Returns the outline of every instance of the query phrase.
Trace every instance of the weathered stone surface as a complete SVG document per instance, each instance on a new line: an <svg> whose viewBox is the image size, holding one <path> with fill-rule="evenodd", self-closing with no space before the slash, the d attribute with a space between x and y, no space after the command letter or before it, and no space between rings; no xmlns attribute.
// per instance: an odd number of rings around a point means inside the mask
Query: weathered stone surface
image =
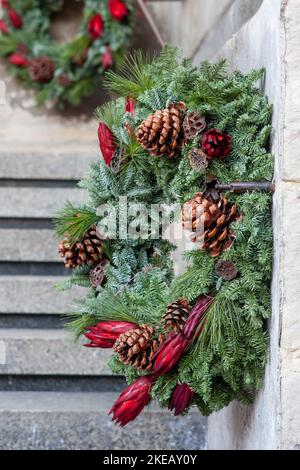
<svg viewBox="0 0 300 470"><path fill-rule="evenodd" d="M197 0L185 0L176 2L172 1L167 1L149 2L150 11L152 12L156 22L165 41L181 47L185 56L190 57L194 54L198 46L212 27L220 21L233 0Z"/></svg>
<svg viewBox="0 0 300 470"><path fill-rule="evenodd" d="M30 188L24 187L0 187L0 218L53 218L56 213L61 209L64 201L69 201L72 203L80 203L86 201L86 193L78 188L54 188L34 187Z"/></svg>
<svg viewBox="0 0 300 470"><path fill-rule="evenodd" d="M0 374L22 375L26 374L33 375L111 375L110 370L106 364L108 358L110 354L110 350L94 349L82 347L83 341L75 342L75 340L69 332L63 330L15 329L0 329L0 341L4 342L6 346L6 365L0 365Z"/></svg>
<svg viewBox="0 0 300 470"><path fill-rule="evenodd" d="M87 155L83 150L71 153L67 149L46 153L47 149L45 149L42 155L33 150L28 153L22 153L4 152L4 148L0 150L0 178L6 179L55 180L81 180L88 169L90 163L99 159L99 154L93 153L90 149Z"/></svg>
<svg viewBox="0 0 300 470"><path fill-rule="evenodd" d="M123 429L113 424L107 413L117 396L113 394L80 393L12 392L0 392L0 449L4 450L59 450L96 450L190 450L203 449L205 445L205 419L196 411L191 412L187 417L173 417L167 410L159 410L157 406L152 405L144 410L134 423L127 426Z"/></svg>
<svg viewBox="0 0 300 470"><path fill-rule="evenodd" d="M300 112L300 91L299 87L300 75L300 59L298 51L300 39L300 3L296 0L282 0L282 23L284 30L283 43L284 51L284 62L285 96L283 97L282 112L284 116L285 124L282 130L283 131L282 166L282 178L286 181L295 181L300 182L299 150L300 132L299 126Z"/></svg>
<svg viewBox="0 0 300 470"><path fill-rule="evenodd" d="M235 403L209 418L208 436L209 448L244 449L284 449L297 448L300 440L300 412L295 403L299 394L300 373L299 344L299 299L298 290L299 268L297 260L300 254L298 221L300 216L300 203L299 166L297 160L297 149L299 145L299 134L297 126L299 111L299 59L296 52L300 43L299 35L300 5L296 0L264 0L259 12L224 48L218 55L228 57L231 66L246 71L253 67L265 66L266 70L265 89L274 105L272 149L275 156L275 164L276 192L274 198L273 218L274 230L274 251L272 301L272 318L270 322L270 360L266 370L264 388L257 396L253 407L243 407Z"/></svg>
<svg viewBox="0 0 300 470"><path fill-rule="evenodd" d="M197 62L204 60L209 59L222 48L225 43L236 33L240 30L245 23L256 13L263 2L263 0L235 0L228 3L226 11L216 19L216 20L207 31L205 35L200 42L193 59ZM209 1L210 15L207 21L211 21L214 17L213 13L216 7L216 4L219 4L218 0Z"/></svg>
<svg viewBox="0 0 300 470"><path fill-rule="evenodd" d="M0 261L6 261L15 262L19 261L24 262L51 262L62 261L62 259L59 255L58 250L58 242L52 230L36 230L24 229L20 230L6 229L0 229L0 238L1 242L0 247Z"/></svg>
<svg viewBox="0 0 300 470"><path fill-rule="evenodd" d="M63 281L66 278L59 276L1 276L0 281L0 313L4 313L8 314L13 313L17 314L20 313L24 314L28 313L33 314L58 314L65 313L71 310L74 298L81 297L85 290L79 287L75 287L70 290L63 292L59 292L55 289L55 285Z"/></svg>

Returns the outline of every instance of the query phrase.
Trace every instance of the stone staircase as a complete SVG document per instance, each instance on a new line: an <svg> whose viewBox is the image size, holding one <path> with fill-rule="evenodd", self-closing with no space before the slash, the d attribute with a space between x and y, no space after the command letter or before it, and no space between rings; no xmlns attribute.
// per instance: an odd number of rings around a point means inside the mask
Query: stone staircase
<svg viewBox="0 0 300 470"><path fill-rule="evenodd" d="M106 413L125 384L121 377L112 377L106 364L108 351L84 349L63 327L62 314L70 308L72 299L81 289L59 294L53 287L67 274L57 253L57 242L54 237L51 219L65 200L80 202L84 197L84 193L76 188L76 183L83 175L93 157L88 157L80 152L71 155L53 150L53 154L30 154L25 151L5 154L0 153L0 341L6 352L6 359L0 367L0 449L199 449L205 446L205 422L196 411L184 418L177 419L153 406L146 410L135 423L122 430L112 424Z"/></svg>

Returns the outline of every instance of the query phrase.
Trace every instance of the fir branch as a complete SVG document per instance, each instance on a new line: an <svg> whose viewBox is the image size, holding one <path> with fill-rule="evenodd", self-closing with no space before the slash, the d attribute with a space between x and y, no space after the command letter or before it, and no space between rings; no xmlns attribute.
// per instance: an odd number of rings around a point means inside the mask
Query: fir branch
<svg viewBox="0 0 300 470"><path fill-rule="evenodd" d="M149 66L151 62L151 58L149 54L145 54L142 50L137 50L133 54L126 57L123 64L118 72L110 71L107 72L105 77L104 86L110 91L120 96L136 98L145 91L151 89L154 84L150 71Z"/></svg>
<svg viewBox="0 0 300 470"><path fill-rule="evenodd" d="M68 202L62 211L58 213L55 219L55 226L56 232L58 236L67 238L70 243L73 244L77 241L81 241L84 235L89 228L97 222L99 221L99 217L90 209L82 207L77 207L72 204Z"/></svg>

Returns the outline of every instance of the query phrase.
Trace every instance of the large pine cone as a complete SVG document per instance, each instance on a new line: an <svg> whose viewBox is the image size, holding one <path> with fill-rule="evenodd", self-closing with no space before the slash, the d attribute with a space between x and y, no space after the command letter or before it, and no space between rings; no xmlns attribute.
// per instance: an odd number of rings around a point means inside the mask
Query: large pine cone
<svg viewBox="0 0 300 470"><path fill-rule="evenodd" d="M145 149L149 151L152 156L166 156L170 159L176 156L181 151L184 137L182 124L183 122L183 103L176 104L178 105L172 104L166 109L157 111L142 122L138 130L137 137L139 142Z"/></svg>
<svg viewBox="0 0 300 470"><path fill-rule="evenodd" d="M120 359L123 364L132 366L140 370L147 371L151 371L153 365L152 362L154 354L156 353L162 342L162 337L159 337L158 340L152 338L154 332L153 328L147 325L142 325L135 329L131 329L120 335L116 341L113 348L116 353L118 353Z"/></svg>
<svg viewBox="0 0 300 470"><path fill-rule="evenodd" d="M74 244L69 243L67 239L62 240L59 245L59 252L61 256L65 259L65 267L73 269L81 265L88 265L93 266L100 262L104 258L102 241L98 236L96 231L96 227L94 224L85 234L81 242L77 242Z"/></svg>
<svg viewBox="0 0 300 470"><path fill-rule="evenodd" d="M163 317L165 329L171 329L177 333L183 330L186 321L189 315L190 311L190 306L188 300L184 299L179 299L168 306L166 311Z"/></svg>
<svg viewBox="0 0 300 470"><path fill-rule="evenodd" d="M201 116L196 113L192 111L188 111L190 112L187 112L183 121L183 125L184 137L186 141L192 139L197 134L203 131L206 127L206 121L204 116Z"/></svg>
<svg viewBox="0 0 300 470"><path fill-rule="evenodd" d="M55 69L55 65L53 61L49 57L45 56L41 56L32 59L28 68L29 74L32 80L41 83L47 83L52 80L54 73Z"/></svg>
<svg viewBox="0 0 300 470"><path fill-rule="evenodd" d="M229 228L231 222L235 221L240 217L236 204L231 203L224 197L221 194L217 203L211 197L205 198L203 193L197 193L194 198L184 204L183 209L183 228L192 232L191 241L198 243L201 250L206 249L210 251L211 256L215 257L227 250L232 246L234 240L234 236L232 232Z"/></svg>

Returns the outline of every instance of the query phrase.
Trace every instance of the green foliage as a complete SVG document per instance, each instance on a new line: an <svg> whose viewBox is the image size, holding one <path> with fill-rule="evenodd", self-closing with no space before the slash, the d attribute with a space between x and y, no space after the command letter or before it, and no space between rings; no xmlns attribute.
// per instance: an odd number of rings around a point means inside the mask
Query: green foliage
<svg viewBox="0 0 300 470"><path fill-rule="evenodd" d="M3 20L7 23L9 30L8 34L0 34L0 56L7 58L13 53L18 51L20 45L26 45L27 50L25 54L28 60L41 56L48 56L55 63L55 71L52 79L47 83L40 83L32 80L26 68L9 64L9 71L20 79L24 84L36 90L36 100L38 104L42 104L48 100L57 100L62 107L65 101L75 106L79 104L83 99L99 86L106 70L102 63L102 57L109 47L113 57L114 69L119 64L130 42L135 14L135 6L133 0L125 0L129 12L128 16L121 22L114 19L108 9L108 0L85 0L82 20L79 28L79 32L70 42L59 44L54 42L50 33L51 15L62 10L64 2L60 0L11 0L10 5L22 16L23 26L19 29L14 29L7 16L7 9L3 9ZM88 33L88 21L97 13L101 14L103 21L103 35L99 38L92 41ZM69 85L63 86L57 79L61 76L68 77Z"/></svg>
<svg viewBox="0 0 300 470"><path fill-rule="evenodd" d="M224 194L228 199L236 203L243 218L231 225L236 240L230 250L213 259L207 251L192 250L186 253L187 267L183 274L174 279L171 258L172 245L166 240L140 237L110 240L109 245L111 264L107 271L107 284L98 290L89 288L86 298L81 302L70 326L79 336L87 326L104 319L130 318L137 323L147 323L161 329L161 318L170 301L185 297L193 304L203 293L215 297L204 318L201 333L173 371L157 380L152 390L153 397L157 397L162 405L167 405L175 384L185 382L198 394L194 402L205 415L220 409L236 399L246 404L252 401L254 390L260 388L267 356L266 322L270 314L270 286L272 271L272 250L271 195L255 192L241 194ZM183 203L205 188L205 173L194 171L189 164L188 155L190 148L199 145L200 135L187 143L178 157L169 161L165 158L151 157L128 132L128 126L136 132L142 120L155 110L168 106L171 102L184 101L188 109L205 114L208 127L230 133L232 140L232 151L225 161L214 160L207 171L223 183L239 181L272 180L273 160L268 148L272 108L260 88L264 72L260 70L244 75L238 72L228 73L225 60L215 64L203 63L198 71L189 61L181 61L179 50L167 46L158 58L150 62L139 54L128 60L120 75L108 73L107 86L122 97L98 110L97 114L112 130L119 148L119 165L109 169L103 162L92 165L90 172L80 185L87 190L89 197L87 209L95 214L100 204L107 204L108 209L119 218L119 196L128 196L128 202L148 205L152 203ZM82 236L89 216L84 211L78 226L73 227L74 217L78 211L68 209L61 216L58 226L61 235L71 229L75 238ZM218 259L234 261L239 274L232 282L225 281L217 275L215 269ZM130 383L138 376L137 371L121 363L114 355L109 363L114 372L124 374ZM133 117L124 112L126 96L136 97L136 109ZM76 270L68 285L87 282L88 273ZM150 220L137 219L133 221L145 229Z"/></svg>
<svg viewBox="0 0 300 470"><path fill-rule="evenodd" d="M58 236L62 237L66 237L71 244L73 244L77 241L81 241L86 231L94 224L99 221L99 219L93 210L85 207L75 207L72 203L67 203L61 212L57 216L55 220L55 226Z"/></svg>
<svg viewBox="0 0 300 470"><path fill-rule="evenodd" d="M118 73L111 71L107 71L105 79L105 85L108 90L121 96L136 98L144 92L152 88L154 83L151 73L151 68L147 65L150 63L151 59L149 55L145 54L141 51L135 51L133 54L126 57Z"/></svg>

